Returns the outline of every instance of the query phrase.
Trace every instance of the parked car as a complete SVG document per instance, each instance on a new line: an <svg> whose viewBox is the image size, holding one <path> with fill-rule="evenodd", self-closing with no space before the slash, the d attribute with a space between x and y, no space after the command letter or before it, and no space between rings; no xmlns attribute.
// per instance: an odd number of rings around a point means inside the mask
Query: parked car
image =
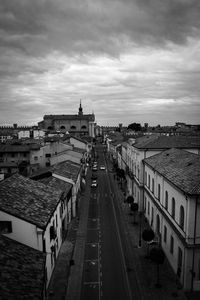
<svg viewBox="0 0 200 300"><path fill-rule="evenodd" d="M97 175L96 174L92 174L91 179L93 180L97 180Z"/></svg>
<svg viewBox="0 0 200 300"><path fill-rule="evenodd" d="M104 165L101 165L100 168L100 170L105 170L106 169Z"/></svg>
<svg viewBox="0 0 200 300"><path fill-rule="evenodd" d="M97 180L92 180L91 187L94 188L92 187L97 187L98 183L97 184Z"/></svg>

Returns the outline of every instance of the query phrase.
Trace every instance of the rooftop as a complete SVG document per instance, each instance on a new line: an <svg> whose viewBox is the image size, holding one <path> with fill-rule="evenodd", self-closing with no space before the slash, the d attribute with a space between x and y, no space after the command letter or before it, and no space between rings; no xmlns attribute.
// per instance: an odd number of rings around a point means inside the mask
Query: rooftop
<svg viewBox="0 0 200 300"><path fill-rule="evenodd" d="M192 195L200 195L200 155L193 154L183 150L173 148L165 151L145 159L144 158L144 162L158 172L168 180L180 189L186 193Z"/></svg>
<svg viewBox="0 0 200 300"><path fill-rule="evenodd" d="M43 229L45 228L48 223L50 217L54 211L59 201L62 192L46 186L46 185L41 183L22 176L18 174L14 174L14 175L0 182L0 210L4 211L28 222L34 224Z"/></svg>
<svg viewBox="0 0 200 300"><path fill-rule="evenodd" d="M54 166L53 167L53 173L64 177L72 179L75 183L80 172L81 166L81 165L71 161L68 160L57 164Z"/></svg>
<svg viewBox="0 0 200 300"><path fill-rule="evenodd" d="M88 114L78 115L74 114L76 115L44 115L44 121L45 119L60 120L73 120L78 119L87 120L94 121L95 119L95 118L94 114Z"/></svg>
<svg viewBox="0 0 200 300"><path fill-rule="evenodd" d="M45 254L39 251L27 246L10 239L0 234L0 276L1 288L0 286L1 299L8 299L12 300L16 299L20 300L24 299L35 300L42 300L42 295L44 286Z"/></svg>
<svg viewBox="0 0 200 300"><path fill-rule="evenodd" d="M56 190L60 190L66 193L64 194L67 194L70 190L72 188L72 184L64 181L55 177L51 176L49 177L43 178L38 181L40 182L47 185L52 188Z"/></svg>
<svg viewBox="0 0 200 300"><path fill-rule="evenodd" d="M10 152L30 152L32 150L36 150L40 149L40 145L39 145L35 143L33 144L28 145L24 144L12 144L0 145L0 151L1 153Z"/></svg>
<svg viewBox="0 0 200 300"><path fill-rule="evenodd" d="M200 136L160 136L153 135L149 136L144 136L136 139L136 142L132 145L135 147L141 149L161 149L180 148L184 149L189 148L200 148Z"/></svg>

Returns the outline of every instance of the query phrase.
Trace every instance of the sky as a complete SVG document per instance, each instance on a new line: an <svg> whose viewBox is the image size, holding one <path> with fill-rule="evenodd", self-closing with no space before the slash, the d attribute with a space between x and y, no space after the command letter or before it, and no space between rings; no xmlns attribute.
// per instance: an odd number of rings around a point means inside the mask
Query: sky
<svg viewBox="0 0 200 300"><path fill-rule="evenodd" d="M42 120L45 114L77 114L81 99L84 114L94 113L97 125L116 126L120 123L126 126L134 122L152 125L173 125L177 122L184 122L188 124L200 124L200 0L194 0L33 0L0 0L0 125L11 125L15 123L21 125L35 125Z"/></svg>

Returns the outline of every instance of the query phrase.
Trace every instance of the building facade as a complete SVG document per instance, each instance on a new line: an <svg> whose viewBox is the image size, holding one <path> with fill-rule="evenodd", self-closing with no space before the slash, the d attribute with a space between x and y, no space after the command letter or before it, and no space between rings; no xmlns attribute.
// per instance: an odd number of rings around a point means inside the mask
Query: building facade
<svg viewBox="0 0 200 300"><path fill-rule="evenodd" d="M182 150L174 149L170 149L144 160L145 172L144 205L144 213L151 227L156 235L156 239L164 251L169 262L185 290L200 290L200 175L200 156Z"/></svg>
<svg viewBox="0 0 200 300"><path fill-rule="evenodd" d="M52 131L64 131L76 136L82 136L87 135L85 136L95 137L95 115L93 114L83 114L83 110L81 104L80 102L80 105L78 113L79 114L73 115L45 115L42 121L38 123L38 127L41 129Z"/></svg>

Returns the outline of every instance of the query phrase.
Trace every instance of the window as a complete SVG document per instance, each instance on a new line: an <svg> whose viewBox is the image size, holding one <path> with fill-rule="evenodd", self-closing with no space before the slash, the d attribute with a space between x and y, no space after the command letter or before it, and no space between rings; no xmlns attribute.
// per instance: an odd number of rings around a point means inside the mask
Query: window
<svg viewBox="0 0 200 300"><path fill-rule="evenodd" d="M152 193L154 193L154 178L152 178Z"/></svg>
<svg viewBox="0 0 200 300"><path fill-rule="evenodd" d="M171 235L170 242L170 253L173 254L174 250L174 239Z"/></svg>
<svg viewBox="0 0 200 300"><path fill-rule="evenodd" d="M148 175L148 188L150 188L150 175Z"/></svg>
<svg viewBox="0 0 200 300"><path fill-rule="evenodd" d="M36 156L34 156L34 160L37 161L38 159L38 157Z"/></svg>
<svg viewBox="0 0 200 300"><path fill-rule="evenodd" d="M43 239L43 251L45 254L46 250L46 242L44 238Z"/></svg>
<svg viewBox="0 0 200 300"><path fill-rule="evenodd" d="M27 154L25 153L22 155L25 157L27 157Z"/></svg>
<svg viewBox="0 0 200 300"><path fill-rule="evenodd" d="M166 244L167 240L167 228L164 224L164 241Z"/></svg>
<svg viewBox="0 0 200 300"><path fill-rule="evenodd" d="M12 222L10 221L0 221L0 233L4 234L11 233L12 233Z"/></svg>
<svg viewBox="0 0 200 300"><path fill-rule="evenodd" d="M46 167L49 167L50 166L50 162L46 162L45 166L46 164Z"/></svg>
<svg viewBox="0 0 200 300"><path fill-rule="evenodd" d="M53 224L50 228L50 242L51 240L56 238L56 231L54 227L54 226Z"/></svg>
<svg viewBox="0 0 200 300"><path fill-rule="evenodd" d="M145 172L145 185L147 185L147 172Z"/></svg>
<svg viewBox="0 0 200 300"><path fill-rule="evenodd" d="M165 191L165 209L168 210L168 193L169 192Z"/></svg>
<svg viewBox="0 0 200 300"><path fill-rule="evenodd" d="M154 216L154 210L152 206L151 217L151 226L153 226Z"/></svg>
<svg viewBox="0 0 200 300"><path fill-rule="evenodd" d="M156 231L159 236L160 234L160 218L158 214L156 217Z"/></svg>
<svg viewBox="0 0 200 300"><path fill-rule="evenodd" d="M175 218L175 199L176 198L172 197L172 202L171 215L174 220Z"/></svg>
<svg viewBox="0 0 200 300"><path fill-rule="evenodd" d="M160 202L161 191L160 184L158 184L158 199Z"/></svg>
<svg viewBox="0 0 200 300"><path fill-rule="evenodd" d="M73 130L77 129L76 128L76 126L72 125L71 128Z"/></svg>
<svg viewBox="0 0 200 300"><path fill-rule="evenodd" d="M65 126L61 125L63 126L60 126L61 131L62 130L65 130L66 129Z"/></svg>
<svg viewBox="0 0 200 300"><path fill-rule="evenodd" d="M15 157L15 153L13 153L12 152L11 157Z"/></svg>
<svg viewBox="0 0 200 300"><path fill-rule="evenodd" d="M148 200L147 214L149 215L150 211L150 204Z"/></svg>
<svg viewBox="0 0 200 300"><path fill-rule="evenodd" d="M45 155L46 159L47 157L51 157L51 154L50 153L46 153Z"/></svg>
<svg viewBox="0 0 200 300"><path fill-rule="evenodd" d="M183 228L184 230L184 208L181 204L180 209L179 220L179 224L182 230Z"/></svg>
<svg viewBox="0 0 200 300"><path fill-rule="evenodd" d="M84 130L88 128L84 125L80 127L82 128L80 129L82 129Z"/></svg>

